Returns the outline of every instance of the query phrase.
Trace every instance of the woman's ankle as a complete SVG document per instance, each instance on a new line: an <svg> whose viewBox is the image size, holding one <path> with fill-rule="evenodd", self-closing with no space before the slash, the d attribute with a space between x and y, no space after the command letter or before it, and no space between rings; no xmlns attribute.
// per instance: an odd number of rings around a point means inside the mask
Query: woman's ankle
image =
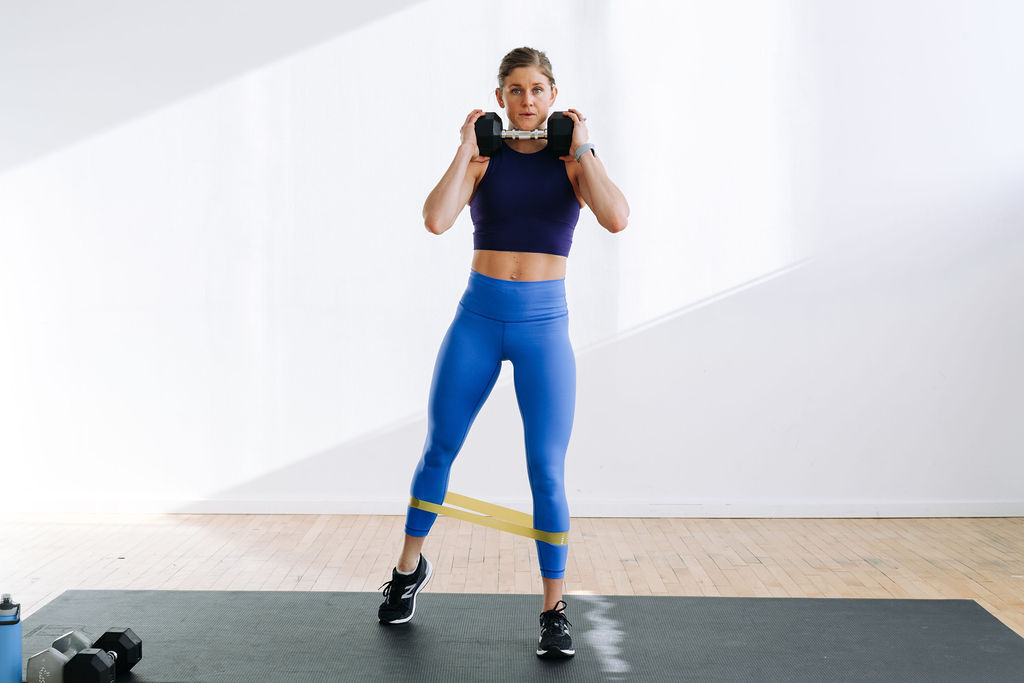
<svg viewBox="0 0 1024 683"><path fill-rule="evenodd" d="M407 574L413 573L417 569L419 562L419 555L413 560L406 563L401 557L396 565L396 568L400 573Z"/></svg>

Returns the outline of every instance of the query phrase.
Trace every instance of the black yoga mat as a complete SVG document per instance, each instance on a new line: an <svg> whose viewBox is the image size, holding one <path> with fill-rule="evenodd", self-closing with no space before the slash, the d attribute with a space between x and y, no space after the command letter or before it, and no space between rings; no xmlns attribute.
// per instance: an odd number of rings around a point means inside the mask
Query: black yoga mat
<svg viewBox="0 0 1024 683"><path fill-rule="evenodd" d="M380 593L325 592L165 591L67 591L24 621L24 661L66 631L78 628L94 639L110 626L130 626L143 640L143 657L128 680L148 683L274 681L302 682L375 681L650 681L929 681L1024 681L1024 640L971 600L796 599L566 595L576 654L572 660L549 662L535 657L541 602L539 595L421 593L413 620L405 626L383 626L376 620Z"/></svg>

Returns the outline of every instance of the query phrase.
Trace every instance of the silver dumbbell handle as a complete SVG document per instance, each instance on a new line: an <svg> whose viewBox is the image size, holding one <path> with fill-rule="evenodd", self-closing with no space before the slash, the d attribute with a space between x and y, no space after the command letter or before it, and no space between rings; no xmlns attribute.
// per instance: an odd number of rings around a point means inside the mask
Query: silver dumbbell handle
<svg viewBox="0 0 1024 683"><path fill-rule="evenodd" d="M538 129L530 131L512 130L503 130L501 134L501 139L515 139L520 140L543 139L547 138L547 129Z"/></svg>

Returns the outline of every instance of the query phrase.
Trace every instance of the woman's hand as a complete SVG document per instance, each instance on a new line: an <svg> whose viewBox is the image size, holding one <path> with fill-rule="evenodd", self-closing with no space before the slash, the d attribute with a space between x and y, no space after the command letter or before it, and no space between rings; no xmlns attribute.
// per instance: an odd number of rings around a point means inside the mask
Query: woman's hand
<svg viewBox="0 0 1024 683"><path fill-rule="evenodd" d="M477 119L484 115L484 111L480 109L475 109L468 115L466 120L460 131L461 137L461 147L465 147L471 151L471 161L477 162L486 160L489 158L480 156L476 138L475 125Z"/></svg>
<svg viewBox="0 0 1024 683"><path fill-rule="evenodd" d="M589 132L585 123L586 117L583 117L577 109L568 109L565 114L574 121L573 135L570 147L570 152L568 156L559 157L563 161L575 161L575 153L578 147L589 140Z"/></svg>

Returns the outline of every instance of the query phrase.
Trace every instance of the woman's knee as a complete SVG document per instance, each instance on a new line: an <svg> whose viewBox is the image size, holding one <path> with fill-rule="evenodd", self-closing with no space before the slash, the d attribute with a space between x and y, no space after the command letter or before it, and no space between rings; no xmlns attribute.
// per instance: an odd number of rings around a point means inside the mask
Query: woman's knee
<svg viewBox="0 0 1024 683"><path fill-rule="evenodd" d="M547 459L543 465L528 467L528 475L534 496L560 496L564 499L564 457L557 459L557 464L553 464L554 458Z"/></svg>
<svg viewBox="0 0 1024 683"><path fill-rule="evenodd" d="M456 448L437 443L430 443L425 448L421 460L421 465L423 469L441 470L445 471L451 467L456 455Z"/></svg>

